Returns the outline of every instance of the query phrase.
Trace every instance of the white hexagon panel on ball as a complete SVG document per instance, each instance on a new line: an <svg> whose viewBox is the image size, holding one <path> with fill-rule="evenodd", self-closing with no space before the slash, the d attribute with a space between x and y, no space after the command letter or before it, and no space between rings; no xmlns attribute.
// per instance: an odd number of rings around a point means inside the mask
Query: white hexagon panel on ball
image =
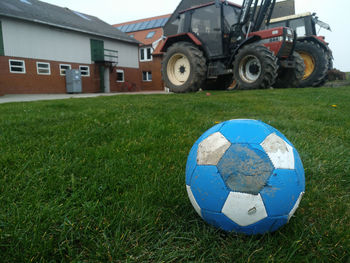
<svg viewBox="0 0 350 263"><path fill-rule="evenodd" d="M220 132L216 132L201 142L198 147L197 158L197 164L200 165L217 165L220 160L226 151L230 146L231 144Z"/></svg>
<svg viewBox="0 0 350 263"><path fill-rule="evenodd" d="M294 169L295 165L293 149L287 142L280 137L274 133L273 133L266 137L266 139L260 144L268 155L276 170L277 169Z"/></svg>
<svg viewBox="0 0 350 263"><path fill-rule="evenodd" d="M196 200L193 194L190 186L186 185L186 189L188 194L188 196L192 205L199 216L202 217L201 209Z"/></svg>
<svg viewBox="0 0 350 263"><path fill-rule="evenodd" d="M288 216L288 221L291 219L299 206L302 198L304 194L304 192L302 192L299 197L294 206L290 212Z"/></svg>
<svg viewBox="0 0 350 263"><path fill-rule="evenodd" d="M226 215L230 219L237 224L243 227L256 223L261 220L267 217L267 213L262 199L260 194L256 195L249 194L236 192L230 192L230 193L222 209L222 213Z"/></svg>

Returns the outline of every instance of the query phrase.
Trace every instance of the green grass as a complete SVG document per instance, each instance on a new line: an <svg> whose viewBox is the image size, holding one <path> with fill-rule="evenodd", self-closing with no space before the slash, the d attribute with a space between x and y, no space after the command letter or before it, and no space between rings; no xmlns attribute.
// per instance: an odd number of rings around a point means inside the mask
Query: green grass
<svg viewBox="0 0 350 263"><path fill-rule="evenodd" d="M350 87L337 88L270 90L239 92L212 92L211 97L204 93L177 95L120 96L40 102L0 104L0 258L1 262L205 262L349 262L350 234ZM306 193L299 208L290 223L274 233L261 236L245 236L222 232L208 225L199 218L189 202L185 188L185 167L188 152L199 136L216 123L234 118L248 118L259 119L277 128L293 142L302 157L306 174Z"/></svg>

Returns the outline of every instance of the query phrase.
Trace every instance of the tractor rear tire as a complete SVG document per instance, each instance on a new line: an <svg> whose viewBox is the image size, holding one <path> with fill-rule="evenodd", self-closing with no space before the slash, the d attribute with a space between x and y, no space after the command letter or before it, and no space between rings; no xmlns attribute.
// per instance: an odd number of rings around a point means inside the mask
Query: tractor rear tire
<svg viewBox="0 0 350 263"><path fill-rule="evenodd" d="M198 49L195 45L187 42L179 42L172 45L167 51L164 56L162 63L162 74L165 85L171 92L178 93L194 92L199 90L202 86L206 78L207 68L206 64L206 60L204 56L202 51Z"/></svg>
<svg viewBox="0 0 350 263"><path fill-rule="evenodd" d="M293 60L295 63L295 67L293 68L284 68L280 67L279 70L277 79L275 85L274 83L274 88L280 89L281 88L295 88L299 87L300 82L303 78L305 70L304 60L302 58L297 52L293 52L292 56Z"/></svg>
<svg viewBox="0 0 350 263"><path fill-rule="evenodd" d="M295 51L299 53L304 60L305 68L304 76L300 83L300 87L316 87L320 85L326 77L329 65L329 61L328 56L323 48L318 44L314 42L308 41L304 41L302 42L297 42L296 44Z"/></svg>
<svg viewBox="0 0 350 263"><path fill-rule="evenodd" d="M277 77L278 65L276 56L266 47L262 45L251 44L243 47L238 53L235 58L234 64L233 66L234 78L237 82L237 89L243 90L260 89L266 89L272 87Z"/></svg>
<svg viewBox="0 0 350 263"><path fill-rule="evenodd" d="M333 57L331 52L326 52L326 54L328 61L328 69L326 75L321 82L316 85L316 87L321 87L325 85L325 84L328 80L328 72L333 69Z"/></svg>

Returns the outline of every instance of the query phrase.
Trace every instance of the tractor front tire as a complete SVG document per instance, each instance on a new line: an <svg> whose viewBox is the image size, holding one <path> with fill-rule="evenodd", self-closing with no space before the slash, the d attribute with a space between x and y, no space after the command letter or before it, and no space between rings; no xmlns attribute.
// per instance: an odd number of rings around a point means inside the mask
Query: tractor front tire
<svg viewBox="0 0 350 263"><path fill-rule="evenodd" d="M296 88L300 87L300 83L303 78L305 69L304 61L300 55L296 52L293 52L292 57L293 60L295 64L295 68L286 68L280 67L279 69L278 76L274 85L274 88Z"/></svg>
<svg viewBox="0 0 350 263"><path fill-rule="evenodd" d="M237 83L237 89L245 90L258 89L266 89L272 87L277 77L278 65L276 56L266 47L262 45L252 44L243 47L238 53L235 58L233 67L234 77Z"/></svg>
<svg viewBox="0 0 350 263"><path fill-rule="evenodd" d="M162 74L165 85L171 92L178 93L194 92L199 90L202 86L206 78L207 69L206 62L203 53L199 48L192 44L187 42L179 42L172 45L167 51L164 56L162 63Z"/></svg>
<svg viewBox="0 0 350 263"><path fill-rule="evenodd" d="M300 87L315 87L319 86L326 77L329 65L329 61L328 56L323 48L318 44L314 42L308 41L301 42L297 42L295 49L295 51L299 53L304 60L305 68L304 76L300 83Z"/></svg>

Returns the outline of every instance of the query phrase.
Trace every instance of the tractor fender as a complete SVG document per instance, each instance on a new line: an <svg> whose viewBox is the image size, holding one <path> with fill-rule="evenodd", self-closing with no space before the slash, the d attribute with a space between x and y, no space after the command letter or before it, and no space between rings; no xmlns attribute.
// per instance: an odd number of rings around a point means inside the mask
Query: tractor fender
<svg viewBox="0 0 350 263"><path fill-rule="evenodd" d="M325 52L331 55L333 58L331 48L330 50L329 45L324 39L324 37L320 36L306 36L304 37L299 37L298 36L297 41L303 42L306 41L310 41L315 43L319 45L319 46L325 50Z"/></svg>
<svg viewBox="0 0 350 263"><path fill-rule="evenodd" d="M252 35L254 36L249 37L243 41L237 46L234 49L232 53L230 58L229 63L228 65L232 65L237 54L240 49L247 45L252 43L257 42L262 39L261 38L261 37L257 35Z"/></svg>
<svg viewBox="0 0 350 263"><path fill-rule="evenodd" d="M202 43L194 34L190 33L182 33L180 34L179 34L167 37L164 42L160 50L162 52L166 52L169 47L173 44L181 41L185 42L189 42L192 43L197 46L201 47L202 45Z"/></svg>

